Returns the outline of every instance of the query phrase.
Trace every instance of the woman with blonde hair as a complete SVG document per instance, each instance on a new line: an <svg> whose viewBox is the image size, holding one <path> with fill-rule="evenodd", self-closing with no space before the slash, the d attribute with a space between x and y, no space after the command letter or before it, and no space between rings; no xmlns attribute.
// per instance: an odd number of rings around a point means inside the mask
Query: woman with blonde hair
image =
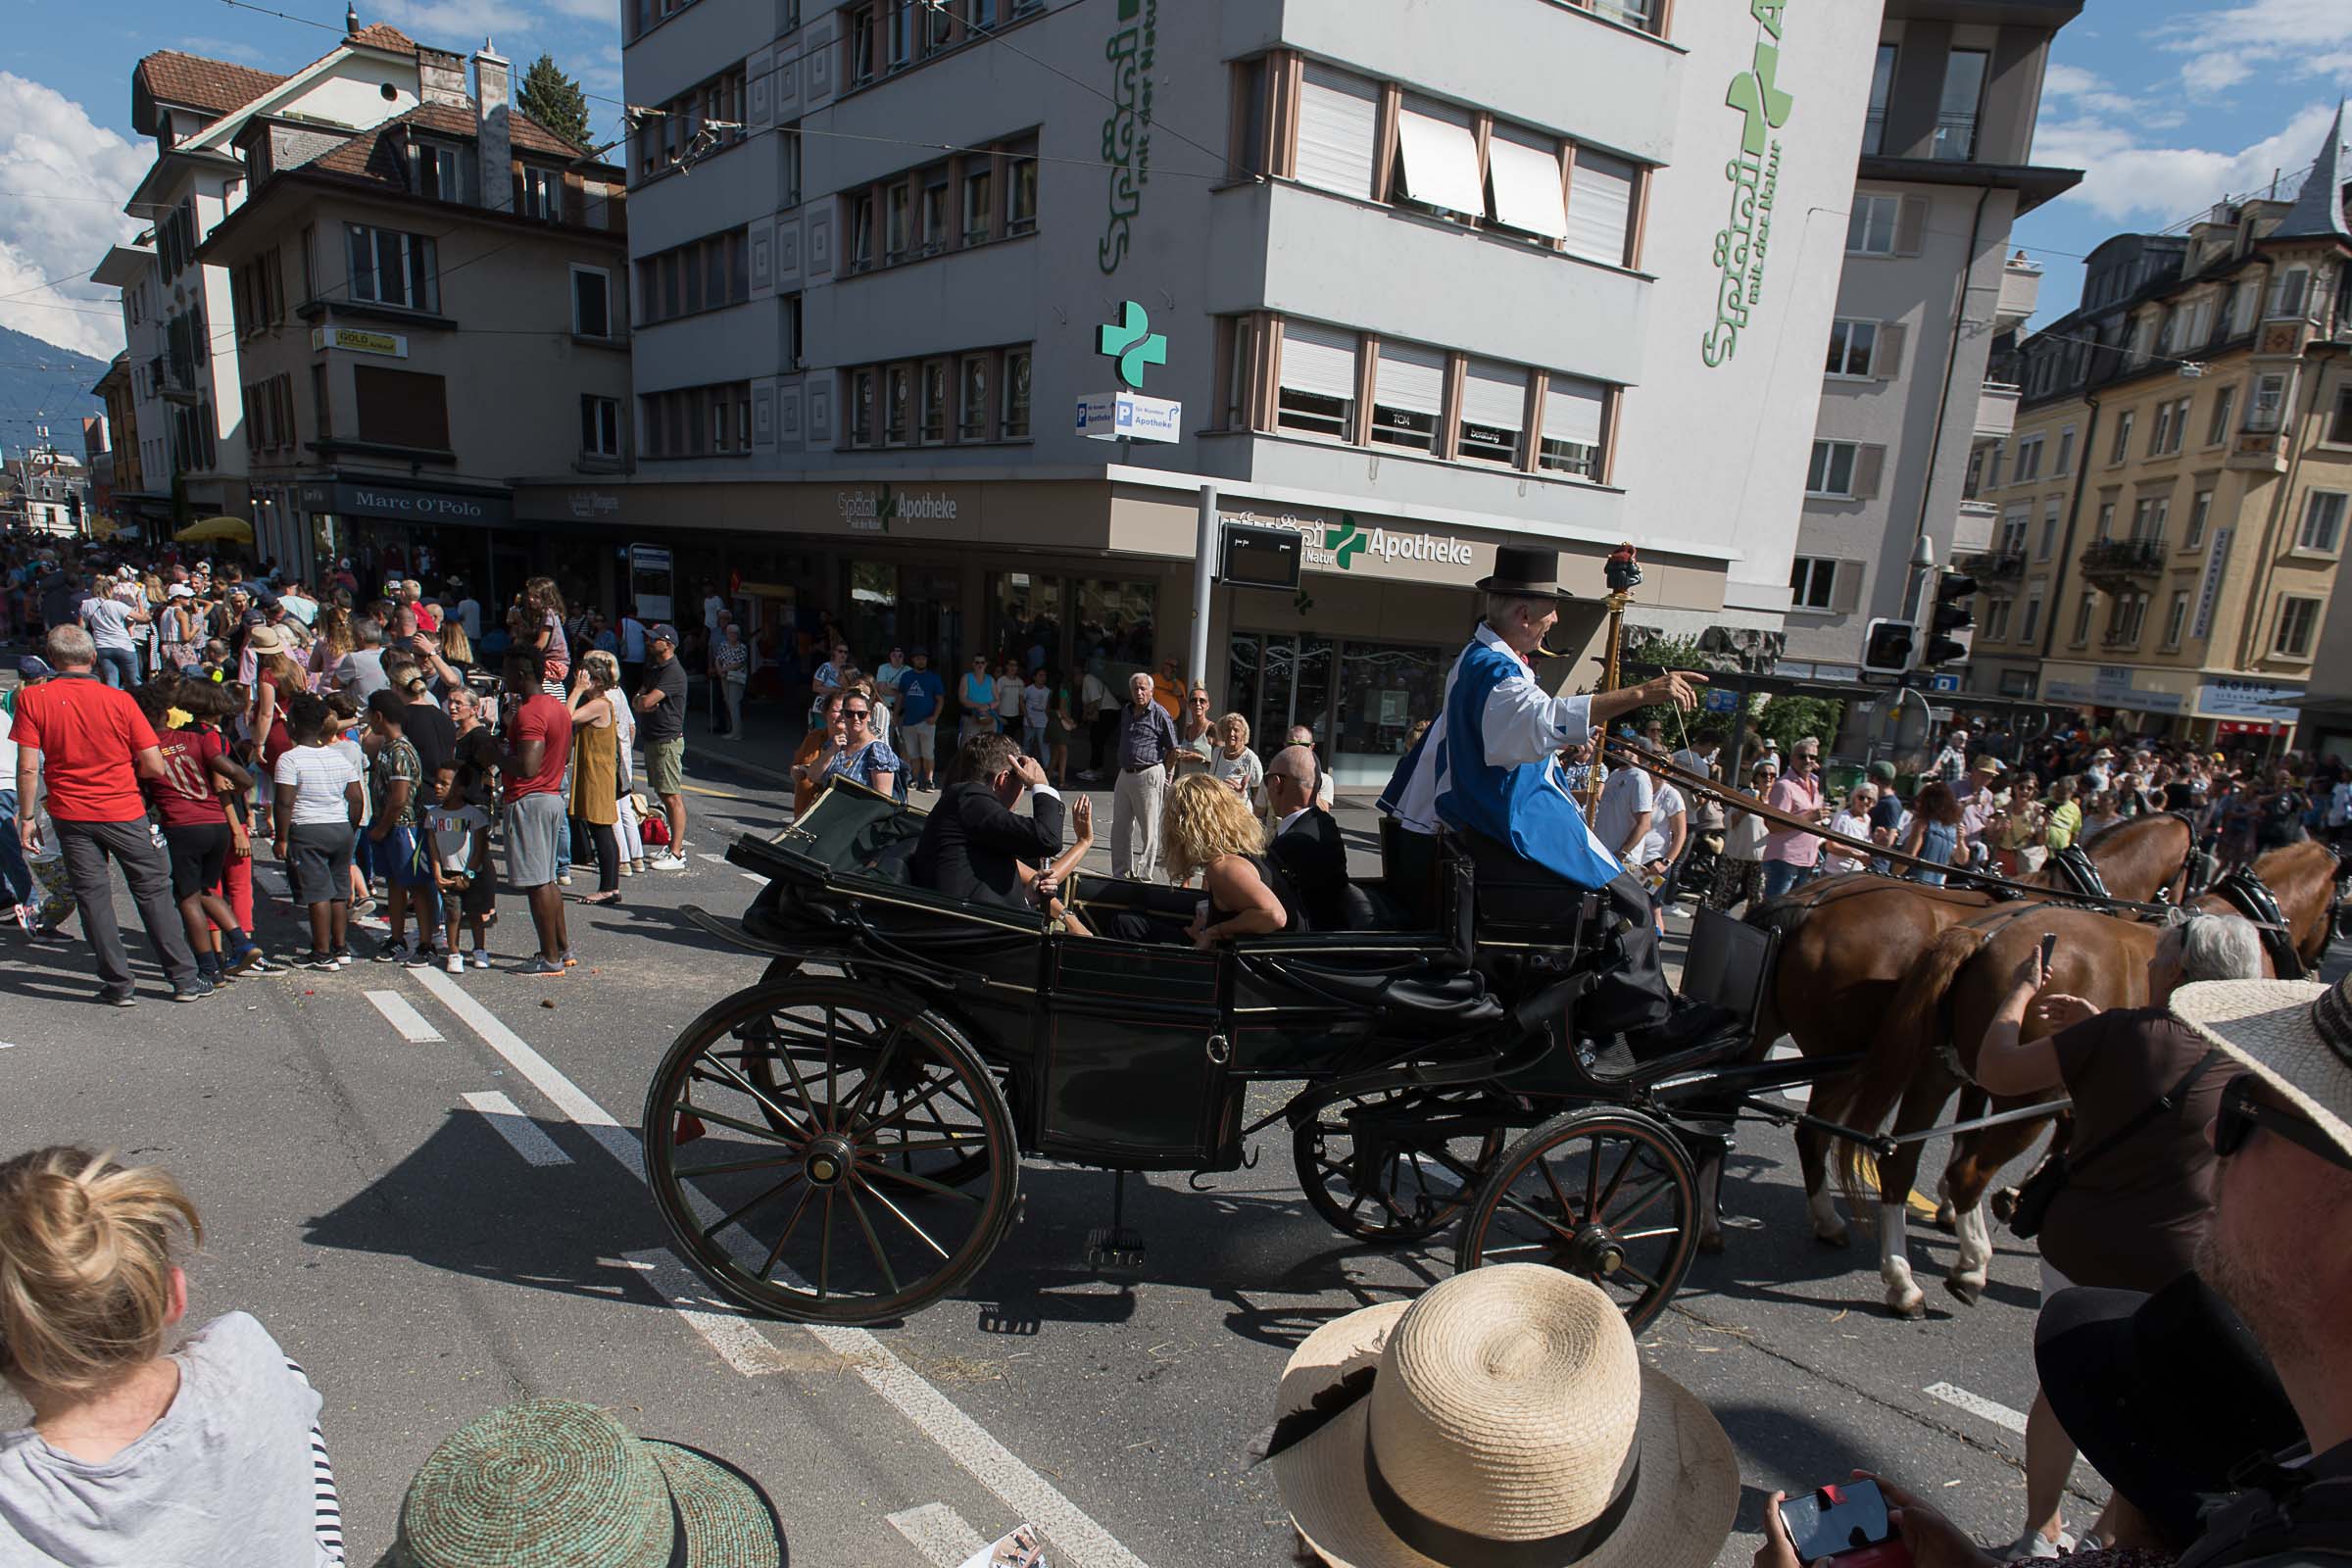
<svg viewBox="0 0 2352 1568"><path fill-rule="evenodd" d="M1199 871L1205 900L1186 933L1196 947L1206 948L1217 941L1271 934L1297 927L1287 879L1262 853L1263 827L1248 803L1227 784L1205 773L1191 773L1170 783L1163 808L1161 843L1170 882L1182 886Z"/></svg>
<svg viewBox="0 0 2352 1568"><path fill-rule="evenodd" d="M623 700L607 703L614 721L616 760L615 832L619 851L618 876L629 876L643 870L645 854L639 818L635 808L632 755L635 745L636 723L623 682L622 668L617 656L608 650L595 650L584 656L583 664L590 669L601 687L621 693Z"/></svg>
<svg viewBox="0 0 2352 1568"><path fill-rule="evenodd" d="M328 607L322 614L319 633L309 652L308 662L311 690L321 693L331 682L344 658L355 651L357 645L351 627L351 611L340 604Z"/></svg>
<svg viewBox="0 0 2352 1568"><path fill-rule="evenodd" d="M180 1234L200 1245L203 1229L193 1204L169 1173L58 1145L0 1163L0 1375L32 1410L29 1427L0 1434L0 1557L69 1563L232 1562L257 1568L324 1568L345 1558L332 1471L317 1426L321 1396L262 1325L243 1311L216 1318L165 1354L167 1340L187 1315L187 1281L173 1259Z"/></svg>

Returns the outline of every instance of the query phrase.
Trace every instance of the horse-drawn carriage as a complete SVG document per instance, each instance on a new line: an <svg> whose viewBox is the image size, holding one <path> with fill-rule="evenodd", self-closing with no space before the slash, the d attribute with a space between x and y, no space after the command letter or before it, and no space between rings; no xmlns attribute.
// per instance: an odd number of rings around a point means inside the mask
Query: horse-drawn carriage
<svg viewBox="0 0 2352 1568"><path fill-rule="evenodd" d="M1637 1329L1665 1307L1697 1250L1701 1169L1718 1160L1741 1113L1795 1114L1761 1096L1819 1074L1808 1062L1740 1062L1774 961L1775 936L1711 911L1698 916L1685 969L1685 995L1729 1009L1734 1024L1709 1042L1652 1061L1576 1037L1577 1003L1605 948L1592 899L1539 930L1481 920L1469 860L1441 853L1431 924L1416 925L1393 911L1427 903L1369 879L1355 889L1361 928L1194 947L1181 936L1198 893L1086 876L1071 891L1078 908L1141 915L1170 939L1149 943L1080 936L1029 911L952 901L912 884L906 870L923 816L856 785L839 784L775 840L739 839L727 858L769 881L738 923L691 911L705 927L771 957L760 983L713 1004L671 1046L650 1089L643 1121L651 1188L685 1255L722 1294L754 1309L799 1320L867 1323L899 1317L956 1288L978 1270L1018 1214L1020 1157L1030 1154L1117 1172L1234 1170L1251 1135L1285 1122L1304 1198L1341 1232L1375 1244L1422 1240L1458 1221L1457 1267L1497 1260L1543 1260L1592 1278L1620 1300ZM1120 1229L1114 1179L1112 1223L1089 1244L1103 1273L1132 1264L1141 1243ZM1291 1086L1284 1103L1251 1122L1244 1109L1253 1084Z"/></svg>

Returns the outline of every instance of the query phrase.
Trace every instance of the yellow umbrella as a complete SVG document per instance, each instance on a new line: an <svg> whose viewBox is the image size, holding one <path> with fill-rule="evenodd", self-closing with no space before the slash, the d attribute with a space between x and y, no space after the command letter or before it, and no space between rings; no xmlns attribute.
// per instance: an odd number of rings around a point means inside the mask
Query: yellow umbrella
<svg viewBox="0 0 2352 1568"><path fill-rule="evenodd" d="M250 522L231 515L218 515L202 519L176 532L173 537L177 542L231 542L249 544L253 542L254 532Z"/></svg>

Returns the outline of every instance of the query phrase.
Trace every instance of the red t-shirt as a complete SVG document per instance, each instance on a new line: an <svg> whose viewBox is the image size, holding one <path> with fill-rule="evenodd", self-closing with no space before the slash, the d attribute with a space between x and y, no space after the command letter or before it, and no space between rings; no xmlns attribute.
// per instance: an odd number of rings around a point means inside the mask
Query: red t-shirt
<svg viewBox="0 0 2352 1568"><path fill-rule="evenodd" d="M518 706L507 729L508 750L518 755L532 738L546 741L539 771L526 777L507 779L504 799L510 802L528 794L560 794L571 740L572 721L564 702L542 694L534 694Z"/></svg>
<svg viewBox="0 0 2352 1568"><path fill-rule="evenodd" d="M19 694L12 738L20 744L40 749L49 811L55 817L75 821L118 822L143 818L147 812L132 760L139 751L158 746L158 737L130 695L87 675L67 675L48 680Z"/></svg>
<svg viewBox="0 0 2352 1568"><path fill-rule="evenodd" d="M150 782L149 788L165 827L218 826L227 822L225 800L213 789L209 759L224 755L225 749L217 731L191 728L167 731L158 738L167 770L165 779Z"/></svg>

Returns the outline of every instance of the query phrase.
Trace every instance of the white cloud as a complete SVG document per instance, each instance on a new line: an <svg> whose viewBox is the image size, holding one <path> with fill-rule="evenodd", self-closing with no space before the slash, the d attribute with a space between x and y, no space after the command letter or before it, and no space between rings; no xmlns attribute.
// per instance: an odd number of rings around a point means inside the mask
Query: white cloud
<svg viewBox="0 0 2352 1568"><path fill-rule="evenodd" d="M545 0L549 10L560 15L583 21L612 24L617 26L618 9L617 0Z"/></svg>
<svg viewBox="0 0 2352 1568"><path fill-rule="evenodd" d="M510 40L499 45L500 51L512 60L535 20L530 10L511 0L372 0L370 20L386 21L425 44L469 54L486 37L496 41L503 33Z"/></svg>
<svg viewBox="0 0 2352 1568"><path fill-rule="evenodd" d="M2352 7L2341 0L2247 0L2170 20L2153 29L2151 40L2159 50L2187 57L2180 68L2180 80L2192 97L2210 97L2262 73L2296 78L2339 78L2352 55Z"/></svg>
<svg viewBox="0 0 2352 1568"><path fill-rule="evenodd" d="M2180 73L2182 84L2192 98L2205 99L2214 97L2253 76L2253 68L2242 55L2228 53L2196 56L2183 64Z"/></svg>
<svg viewBox="0 0 2352 1568"><path fill-rule="evenodd" d="M2084 170L2083 181L2060 200L2082 204L2104 220L2154 227L2185 218L2229 195L2243 195L2267 187L2274 172L2284 171L2281 195L2292 195L2296 179L2326 136L2334 112L2333 102L2307 103L2276 133L2233 152L2201 148L2142 145L2138 133L2144 126L2086 116L2043 122L2037 131L2033 156L2036 164Z"/></svg>
<svg viewBox="0 0 2352 1568"><path fill-rule="evenodd" d="M0 300L0 323L101 358L111 358L123 344L116 291L86 281L109 246L129 237L139 226L122 213L121 205L149 164L148 151L94 123L82 107L48 87L0 70L0 189L14 194L0 200L8 215L5 237L0 237L0 296L23 296Z"/></svg>

